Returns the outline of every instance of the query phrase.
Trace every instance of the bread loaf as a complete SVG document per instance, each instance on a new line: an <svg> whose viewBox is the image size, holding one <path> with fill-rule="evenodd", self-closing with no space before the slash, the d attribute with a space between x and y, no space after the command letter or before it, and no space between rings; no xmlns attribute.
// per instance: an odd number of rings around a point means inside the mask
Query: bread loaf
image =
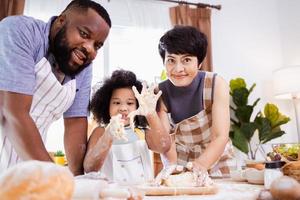
<svg viewBox="0 0 300 200"><path fill-rule="evenodd" d="M0 175L0 200L15 200L19 199L42 200L67 200L72 198L73 191L74 187L74 179L72 174L67 168L60 166L53 164L55 163L36 161L25 161L14 166L9 169Z"/></svg>
<svg viewBox="0 0 300 200"><path fill-rule="evenodd" d="M287 163L289 164L284 165L282 169L284 174L285 175L289 176L297 180L298 181L300 181L300 161L296 161L292 162Z"/></svg>
<svg viewBox="0 0 300 200"><path fill-rule="evenodd" d="M187 172L183 173L174 175L170 175L168 179L164 180L164 183L162 183L166 186L173 187L192 187L196 186L196 182L195 180L192 172Z"/></svg>
<svg viewBox="0 0 300 200"><path fill-rule="evenodd" d="M300 185L296 180L292 178L287 176L283 176L273 181L270 188L270 191L273 197L274 198L278 200L296 200L300 199Z"/></svg>

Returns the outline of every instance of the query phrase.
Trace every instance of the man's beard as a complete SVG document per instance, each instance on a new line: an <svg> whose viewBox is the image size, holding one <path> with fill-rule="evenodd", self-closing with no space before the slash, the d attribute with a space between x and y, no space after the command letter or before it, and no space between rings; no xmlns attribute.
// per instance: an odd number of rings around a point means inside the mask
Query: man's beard
<svg viewBox="0 0 300 200"><path fill-rule="evenodd" d="M70 48L66 38L66 25L64 25L57 33L55 37L54 36L53 46L51 50L59 67L60 71L62 71L65 75L74 76L83 70L86 66L90 64L85 61L83 65L79 66L77 66L77 69L69 65L69 61L71 57L71 54L74 49ZM78 49L84 53L86 57L88 56L86 50L82 48Z"/></svg>

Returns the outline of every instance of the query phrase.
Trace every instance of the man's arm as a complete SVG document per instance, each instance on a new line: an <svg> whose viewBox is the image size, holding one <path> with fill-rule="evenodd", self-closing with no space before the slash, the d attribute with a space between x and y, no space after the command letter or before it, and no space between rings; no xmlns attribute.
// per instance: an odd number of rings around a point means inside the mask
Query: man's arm
<svg viewBox="0 0 300 200"><path fill-rule="evenodd" d="M68 165L70 169L74 175L79 175L84 173L83 166L83 162L86 151L87 141L87 118L85 117L73 117L71 118L65 118L64 121L65 130L64 137L64 143Z"/></svg>
<svg viewBox="0 0 300 200"><path fill-rule="evenodd" d="M0 96L2 99L2 116L3 114L2 124L7 137L13 146L15 150L22 160L32 160L30 159L45 161L52 161L44 145L39 132L36 126L29 113L32 101L32 96L28 95L11 92L5 91L0 91Z"/></svg>

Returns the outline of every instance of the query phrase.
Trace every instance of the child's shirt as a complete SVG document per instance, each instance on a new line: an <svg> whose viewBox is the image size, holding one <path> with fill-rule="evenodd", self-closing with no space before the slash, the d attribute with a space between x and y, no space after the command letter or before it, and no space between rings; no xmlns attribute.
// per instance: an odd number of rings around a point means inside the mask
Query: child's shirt
<svg viewBox="0 0 300 200"><path fill-rule="evenodd" d="M125 136L128 140L126 141L122 139L119 140L115 139L111 148L100 171L110 180L122 184L141 184L153 179L153 171L150 153L150 150L149 150L145 140L145 135L144 131L136 128L134 132L130 127L125 127Z"/></svg>

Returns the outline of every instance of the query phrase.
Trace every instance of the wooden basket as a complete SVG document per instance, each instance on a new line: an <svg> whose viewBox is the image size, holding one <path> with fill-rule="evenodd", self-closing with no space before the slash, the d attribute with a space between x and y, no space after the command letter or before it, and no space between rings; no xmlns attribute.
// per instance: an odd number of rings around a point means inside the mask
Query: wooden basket
<svg viewBox="0 0 300 200"><path fill-rule="evenodd" d="M299 182L300 182L300 160L296 161L294 161L290 162L283 166L282 170L283 170L284 175L290 176L291 177L295 179Z"/></svg>

